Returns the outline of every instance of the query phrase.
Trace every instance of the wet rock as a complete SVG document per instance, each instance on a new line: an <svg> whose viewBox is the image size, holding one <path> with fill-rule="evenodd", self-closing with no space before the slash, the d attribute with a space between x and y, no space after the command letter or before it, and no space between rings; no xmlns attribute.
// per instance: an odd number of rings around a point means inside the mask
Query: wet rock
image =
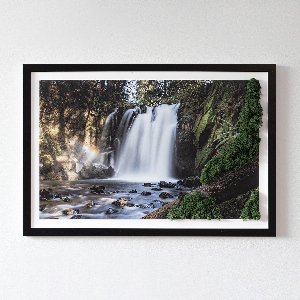
<svg viewBox="0 0 300 300"><path fill-rule="evenodd" d="M130 193L137 193L137 191L138 190L134 189L130 191L128 192Z"/></svg>
<svg viewBox="0 0 300 300"><path fill-rule="evenodd" d="M177 183L180 185L184 186L185 187L191 187L189 188L200 186L200 181L198 176L192 176L188 177L178 181Z"/></svg>
<svg viewBox="0 0 300 300"><path fill-rule="evenodd" d="M122 205L120 204L119 200L116 200L112 202L112 205L114 205L118 207Z"/></svg>
<svg viewBox="0 0 300 300"><path fill-rule="evenodd" d="M101 186L101 185L99 186L93 185L90 187L91 193L96 194L101 194L105 193L105 186Z"/></svg>
<svg viewBox="0 0 300 300"><path fill-rule="evenodd" d="M145 191L144 191L140 194L143 196L150 196L151 194L151 192Z"/></svg>
<svg viewBox="0 0 300 300"><path fill-rule="evenodd" d="M66 197L62 199L64 200L62 201L66 202L70 202L70 198L68 197Z"/></svg>
<svg viewBox="0 0 300 300"><path fill-rule="evenodd" d="M83 166L79 172L78 175L79 173L79 179L91 179L96 178L98 177L98 173L96 169L96 168L88 166Z"/></svg>
<svg viewBox="0 0 300 300"><path fill-rule="evenodd" d="M159 186L163 188L173 188L177 185L174 183L164 181L160 181Z"/></svg>
<svg viewBox="0 0 300 300"><path fill-rule="evenodd" d="M146 187L152 187L153 184L151 183L144 183L143 186Z"/></svg>
<svg viewBox="0 0 300 300"><path fill-rule="evenodd" d="M105 186L101 185L97 186L98 185L93 185L89 188L92 190L99 190L97 189L105 190Z"/></svg>
<svg viewBox="0 0 300 300"><path fill-rule="evenodd" d="M127 203L127 207L133 207L136 206L132 203Z"/></svg>
<svg viewBox="0 0 300 300"><path fill-rule="evenodd" d="M106 214L113 214L119 212L117 210L112 208L108 208L105 213Z"/></svg>
<svg viewBox="0 0 300 300"><path fill-rule="evenodd" d="M158 187L154 187L156 188L152 188L151 190L158 191L162 191L162 188Z"/></svg>
<svg viewBox="0 0 300 300"><path fill-rule="evenodd" d="M42 189L39 194L40 196L40 200L48 200L53 199L53 196L52 189Z"/></svg>
<svg viewBox="0 0 300 300"><path fill-rule="evenodd" d="M111 166L108 168L103 168L103 166L99 165L91 164L93 165L83 166L82 168L79 172L79 178L82 179L92 179L94 178L103 179L114 176L115 173L113 168Z"/></svg>
<svg viewBox="0 0 300 300"><path fill-rule="evenodd" d="M104 171L106 172L104 172L106 176L111 177L112 177L116 174L115 173L114 169L110 166L109 168Z"/></svg>
<svg viewBox="0 0 300 300"><path fill-rule="evenodd" d="M152 203L148 203L144 204L137 204L136 207L144 209L149 209L149 208L153 209L154 208L154 204Z"/></svg>
<svg viewBox="0 0 300 300"><path fill-rule="evenodd" d="M42 211L40 212L44 211L47 205L48 204L44 204L39 206L39 211Z"/></svg>
<svg viewBox="0 0 300 300"><path fill-rule="evenodd" d="M72 209L65 209L67 210L63 210L62 213L65 215L74 215L79 214L79 209L76 210Z"/></svg>
<svg viewBox="0 0 300 300"><path fill-rule="evenodd" d="M88 208L93 208L91 207L95 206L95 202L93 200L89 200L86 205Z"/></svg>
<svg viewBox="0 0 300 300"><path fill-rule="evenodd" d="M126 199L122 198L120 198L119 201L121 206L125 206L129 203L128 202Z"/></svg>
<svg viewBox="0 0 300 300"><path fill-rule="evenodd" d="M69 219L84 219L86 218L82 215L80 215L76 214L78 215L74 215Z"/></svg>
<svg viewBox="0 0 300 300"><path fill-rule="evenodd" d="M118 207L123 206L127 206L128 202L126 199L122 198L121 198L117 200L112 202L112 204Z"/></svg>
<svg viewBox="0 0 300 300"><path fill-rule="evenodd" d="M164 199L169 198L173 198L173 196L169 193L165 192L161 192L163 193L160 193L159 197Z"/></svg>
<svg viewBox="0 0 300 300"><path fill-rule="evenodd" d="M55 198L62 199L62 195L58 193L56 193L56 195L55 193L53 197Z"/></svg>

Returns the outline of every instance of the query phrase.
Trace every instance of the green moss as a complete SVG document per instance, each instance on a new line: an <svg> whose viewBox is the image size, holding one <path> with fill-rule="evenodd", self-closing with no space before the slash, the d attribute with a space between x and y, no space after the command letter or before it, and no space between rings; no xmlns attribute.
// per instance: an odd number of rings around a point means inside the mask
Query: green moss
<svg viewBox="0 0 300 300"><path fill-rule="evenodd" d="M208 158L211 154L213 150L213 148L208 146L209 145L209 141L203 148L198 150L196 155L195 162L195 167L197 168L202 164L207 161Z"/></svg>
<svg viewBox="0 0 300 300"><path fill-rule="evenodd" d="M195 123L194 130L195 138L195 142L198 143L199 143L200 137L206 126L208 122L210 114L211 111L209 109L204 115L203 117L198 117Z"/></svg>
<svg viewBox="0 0 300 300"><path fill-rule="evenodd" d="M207 96L202 103L201 109L195 117L195 121L193 125L194 143L196 148L195 165L195 174L199 173L204 167L207 162L222 148L233 140L237 133L237 125L239 113L244 103L246 86L247 82L245 81L217 81L213 83L208 91Z"/></svg>
<svg viewBox="0 0 300 300"><path fill-rule="evenodd" d="M223 147L218 155L213 157L205 166L202 171L200 178L200 181L204 184L214 181L226 172L231 170L238 169L258 155L260 138L259 137L259 129L262 123L262 108L260 104L260 86L259 81L255 79L252 79L247 83L245 101L245 105L242 109L239 116L239 125L238 133L233 141L229 144Z"/></svg>
<svg viewBox="0 0 300 300"><path fill-rule="evenodd" d="M222 217L220 213L220 209L213 198L203 196L200 192L196 191L196 192L185 195L183 199L179 204L175 204L170 210L167 216L168 219L209 219L207 220L216 219L221 219Z"/></svg>
<svg viewBox="0 0 300 300"><path fill-rule="evenodd" d="M195 144L198 144L200 139L201 134L202 134L206 127L208 123L210 115L211 115L211 108L213 101L214 97L213 96L215 92L215 89L213 92L213 95L209 97L209 100L205 103L204 108L204 115L200 115L196 120L194 125L193 130L195 137Z"/></svg>
<svg viewBox="0 0 300 300"><path fill-rule="evenodd" d="M259 220L261 217L259 210L259 192L257 188L256 190L252 191L249 200L246 201L244 208L242 211L240 218L244 220L254 219L255 220Z"/></svg>

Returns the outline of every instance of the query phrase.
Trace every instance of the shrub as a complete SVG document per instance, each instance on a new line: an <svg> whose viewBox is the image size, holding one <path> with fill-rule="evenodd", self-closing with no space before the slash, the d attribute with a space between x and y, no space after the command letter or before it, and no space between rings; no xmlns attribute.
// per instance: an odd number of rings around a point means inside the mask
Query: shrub
<svg viewBox="0 0 300 300"><path fill-rule="evenodd" d="M250 197L246 202L242 211L240 218L244 220L254 219L255 220L259 220L261 217L259 210L259 192L257 188L256 190L252 191Z"/></svg>
<svg viewBox="0 0 300 300"><path fill-rule="evenodd" d="M200 192L196 191L196 192L185 195L183 199L179 204L175 204L170 210L167 216L168 219L209 219L207 220L216 219L221 219L222 215L220 214L220 210L218 206L213 198L203 196Z"/></svg>
<svg viewBox="0 0 300 300"><path fill-rule="evenodd" d="M259 154L259 144L260 140L259 135L259 129L262 124L262 108L260 104L260 86L259 81L253 78L247 82L245 101L245 105L241 111L238 120L239 126L238 133L234 140L230 144L223 147L218 155L213 157L205 166L202 171L200 178L201 183L205 184L215 180L228 171L241 168L245 164L250 161Z"/></svg>

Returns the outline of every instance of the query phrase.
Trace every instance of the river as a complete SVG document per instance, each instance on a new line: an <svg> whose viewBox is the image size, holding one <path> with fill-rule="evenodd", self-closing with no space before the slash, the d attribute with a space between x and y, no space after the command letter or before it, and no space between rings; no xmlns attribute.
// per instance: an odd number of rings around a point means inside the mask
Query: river
<svg viewBox="0 0 300 300"><path fill-rule="evenodd" d="M68 219L72 218L81 219L139 219L168 203L175 200L181 191L191 190L190 189L176 186L174 188L168 187L162 187L160 191L154 189L160 189L159 182L152 182L145 187L143 182L135 182L107 179L108 180L93 179L91 180L65 181L40 181L40 218L45 219ZM161 192L169 193L173 198L162 198ZM177 182L173 180L173 185Z"/></svg>

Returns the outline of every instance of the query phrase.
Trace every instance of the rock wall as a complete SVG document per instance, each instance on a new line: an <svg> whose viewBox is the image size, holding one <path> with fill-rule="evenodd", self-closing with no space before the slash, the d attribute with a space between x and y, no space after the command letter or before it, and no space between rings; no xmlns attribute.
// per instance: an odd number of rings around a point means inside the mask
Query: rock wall
<svg viewBox="0 0 300 300"><path fill-rule="evenodd" d="M181 103L178 115L178 126L176 144L176 163L177 173L179 177L185 177L193 175L199 175L206 162L212 158L222 147L232 141L237 132L237 123L239 114L244 104L245 90L247 81L214 81L208 83L203 89L201 96L192 103L185 102Z"/></svg>

